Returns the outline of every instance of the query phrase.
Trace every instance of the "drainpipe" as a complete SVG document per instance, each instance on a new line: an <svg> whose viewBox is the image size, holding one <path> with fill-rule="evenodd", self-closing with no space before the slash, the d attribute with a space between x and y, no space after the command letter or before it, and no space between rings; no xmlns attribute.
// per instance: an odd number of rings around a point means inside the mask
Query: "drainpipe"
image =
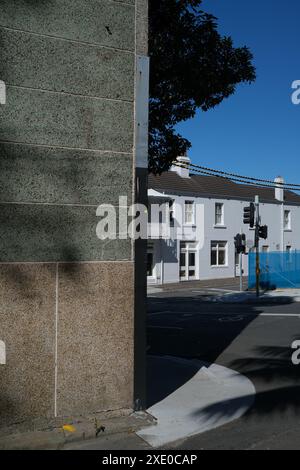
<svg viewBox="0 0 300 470"><path fill-rule="evenodd" d="M281 212L280 219L281 217L280 226L281 234L280 241L281 251L283 254L284 250L284 179L280 176L274 179L274 181L276 185L275 190L275 199L281 202Z"/></svg>
<svg viewBox="0 0 300 470"><path fill-rule="evenodd" d="M284 252L284 203L282 203L281 206L281 251Z"/></svg>

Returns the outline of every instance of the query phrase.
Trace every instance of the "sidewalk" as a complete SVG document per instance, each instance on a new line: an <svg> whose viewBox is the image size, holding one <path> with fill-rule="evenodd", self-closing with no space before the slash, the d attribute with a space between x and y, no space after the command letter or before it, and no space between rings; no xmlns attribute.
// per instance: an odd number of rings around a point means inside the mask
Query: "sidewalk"
<svg viewBox="0 0 300 470"><path fill-rule="evenodd" d="M1 430L0 441L0 450L62 450L78 446L83 446L91 442L95 442L106 449L110 442L114 442L116 436L122 436L122 440L131 442L132 438L138 430L145 427L153 424L153 418L148 414L144 412L134 413L127 409L123 415L110 417L102 417L96 414L92 416L72 419L61 420L61 426L52 426L46 427L32 431L23 429L23 431L17 432L17 425Z"/></svg>
<svg viewBox="0 0 300 470"><path fill-rule="evenodd" d="M257 298L254 290L248 291L248 277L243 277L243 291L240 293L239 278L229 278L212 280L200 281L199 280L161 285L148 285L147 291L148 295L151 295L159 293L170 294L174 292L188 292L190 291L201 294L202 289L205 296L205 301L223 303L273 303L300 302L300 289L278 289L265 292L261 290L259 298Z"/></svg>
<svg viewBox="0 0 300 470"><path fill-rule="evenodd" d="M275 304L279 304L296 302L300 302L300 289L277 289L273 291L261 292L259 298L254 291L227 293L221 296L217 296L209 300L213 302L224 303L247 303L268 304L270 303Z"/></svg>
<svg viewBox="0 0 300 470"><path fill-rule="evenodd" d="M156 377L155 382L159 382L166 389L159 402L155 401L147 411L157 419L157 424L140 430L136 433L153 447L158 448L222 426L243 416L250 408L254 401L256 391L251 381L240 373L226 367L215 364L209 364L199 360L178 358L170 356L152 356L150 366L150 377ZM174 383L172 388L172 379Z"/></svg>
<svg viewBox="0 0 300 470"><path fill-rule="evenodd" d="M16 432L17 427L5 430L0 430L0 450L114 450L127 450L159 448L170 443L223 425L241 416L251 407L255 394L255 390L251 382L247 378L232 370L215 364L209 364L196 360L190 360L167 356L148 356L148 402L150 406L146 412L132 413L128 410L123 416L104 418L95 415L85 418L69 420L59 426L24 432ZM228 412L223 413L223 406Z"/></svg>
<svg viewBox="0 0 300 470"><path fill-rule="evenodd" d="M230 290L239 291L239 278L235 277L236 278L225 278L210 280L203 280L185 281L176 283L162 284L164 285L156 284L148 284L147 288L148 294L160 292L179 291L191 289L215 289ZM246 290L248 286L248 278L244 276L243 281L243 289Z"/></svg>
<svg viewBox="0 0 300 470"><path fill-rule="evenodd" d="M249 379L230 369L214 364L209 364L196 360L185 359L168 356L149 356L148 371L148 377L149 387L148 391L150 407L147 411L157 419L154 424L140 429L136 433L126 434L122 433L112 436L108 440L103 439L68 445L65 449L92 450L107 449L111 450L144 449L160 449L192 436L221 426L240 417L247 412L253 403L255 395L255 388Z"/></svg>

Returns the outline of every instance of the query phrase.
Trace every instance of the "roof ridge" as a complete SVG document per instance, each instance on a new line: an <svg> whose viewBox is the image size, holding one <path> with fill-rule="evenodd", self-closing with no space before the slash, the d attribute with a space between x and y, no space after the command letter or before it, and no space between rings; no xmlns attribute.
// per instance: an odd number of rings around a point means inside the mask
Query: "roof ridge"
<svg viewBox="0 0 300 470"><path fill-rule="evenodd" d="M149 189L158 189L166 192L187 194L191 195L207 197L211 196L218 197L249 200L254 198L256 194L260 196L263 201L268 201L274 203L280 203L275 198L275 189L267 187L259 187L249 184L236 183L228 178L219 177L214 175L198 175L192 173L190 178L181 178L176 172L168 171L158 175L149 174ZM300 205L300 195L290 190L285 190L285 202Z"/></svg>

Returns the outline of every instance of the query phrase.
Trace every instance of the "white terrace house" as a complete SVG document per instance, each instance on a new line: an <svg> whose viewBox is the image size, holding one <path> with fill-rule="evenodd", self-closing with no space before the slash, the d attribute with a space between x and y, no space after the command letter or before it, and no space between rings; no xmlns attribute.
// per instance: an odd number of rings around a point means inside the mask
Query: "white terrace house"
<svg viewBox="0 0 300 470"><path fill-rule="evenodd" d="M261 223L268 226L269 232L268 239L260 242L260 251L281 251L300 250L300 195L279 187L275 189L239 184L227 179L215 177L190 174L187 168L172 167L170 171L164 173L160 176L150 175L148 187L149 209L147 266L148 283L161 284L181 281L214 279L239 276L239 255L235 254L234 236L242 231L246 234L248 251L254 248L254 230L243 224L243 209L259 195ZM158 229L167 218L171 221L171 236L162 236ZM152 204L163 204L164 212L151 214ZM243 254L243 274L248 275L248 256ZM189 157L179 157L177 161L190 163ZM278 177L275 182L283 182Z"/></svg>

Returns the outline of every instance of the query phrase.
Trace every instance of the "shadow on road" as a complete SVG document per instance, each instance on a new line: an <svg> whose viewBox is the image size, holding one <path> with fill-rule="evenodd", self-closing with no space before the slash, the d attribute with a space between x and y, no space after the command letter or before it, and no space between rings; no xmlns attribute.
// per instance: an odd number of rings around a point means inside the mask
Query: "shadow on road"
<svg viewBox="0 0 300 470"><path fill-rule="evenodd" d="M264 311L264 307L274 306L274 299L262 304L218 304L204 301L197 296L189 297L175 297L157 297L149 299L148 320L148 368L147 372L148 388L148 407L160 401L176 390L194 376L198 369L193 367L175 373L174 369L167 371L160 361L151 359L152 355L159 356L169 355L188 359L196 359L210 363L214 363L242 332ZM291 363L291 347L256 347L253 356L242 357L232 360L227 366L247 376L252 382L269 383L270 390L258 389L255 404L248 414L254 413L267 414L276 408L282 411L291 406L298 410L300 403L300 386L297 385L299 373L297 368ZM221 414L229 416L238 408L238 399L226 402L218 403L204 410L208 416L218 418ZM293 303L292 298L283 296L275 302L284 306ZM273 389L271 383L280 378L280 388Z"/></svg>

